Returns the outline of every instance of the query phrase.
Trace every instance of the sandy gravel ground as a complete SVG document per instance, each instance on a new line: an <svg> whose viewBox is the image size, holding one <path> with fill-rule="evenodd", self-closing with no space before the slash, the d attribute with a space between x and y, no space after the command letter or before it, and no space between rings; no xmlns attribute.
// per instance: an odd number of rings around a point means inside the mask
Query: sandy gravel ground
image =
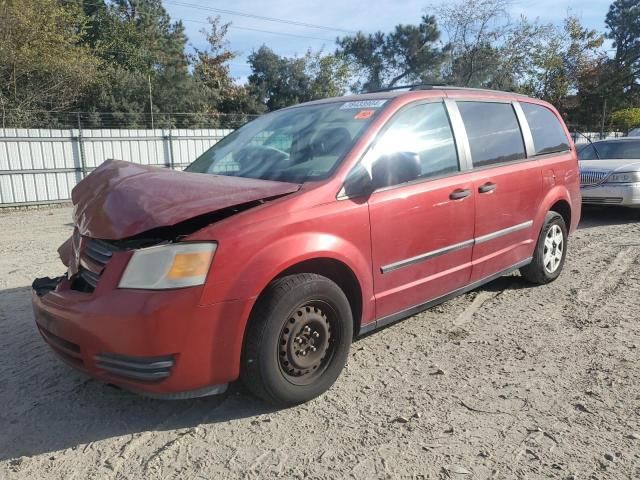
<svg viewBox="0 0 640 480"><path fill-rule="evenodd" d="M587 210L581 228L573 238L565 271L555 284L531 288L516 275L500 279L482 288L355 343L346 370L330 392L306 405L276 412L235 385L226 396L179 402L163 402L140 398L86 378L66 367L49 352L37 334L30 309L30 284L33 277L60 274L63 270L54 250L71 232L69 207L0 214L0 479L116 479L325 478L481 478L640 479L640 211Z"/></svg>

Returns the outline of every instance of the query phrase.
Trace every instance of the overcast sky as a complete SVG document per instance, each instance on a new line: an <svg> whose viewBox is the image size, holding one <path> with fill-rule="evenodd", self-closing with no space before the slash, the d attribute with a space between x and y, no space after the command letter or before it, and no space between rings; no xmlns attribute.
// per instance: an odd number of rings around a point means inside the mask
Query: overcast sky
<svg viewBox="0 0 640 480"><path fill-rule="evenodd" d="M346 31L389 31L399 23L417 23L431 1L415 0L328 0L313 2L309 0L236 0L232 2L218 2L202 0L164 0L163 4L173 19L183 19L190 45L204 48L205 42L200 30L205 26L207 16L220 15L224 22L233 22L228 36L232 49L240 55L231 64L232 75L241 81L251 72L245 58L254 50L265 44L281 55L289 56L302 55L309 48L331 52L335 49L335 37L341 35L347 35ZM529 19L539 18L541 22L559 24L568 12L579 16L585 25L603 32L605 28L604 19L611 1L607 0L521 0L513 3L511 13L515 18L524 13ZM339 29L331 30L269 21L229 14L216 13L208 8L218 8Z"/></svg>

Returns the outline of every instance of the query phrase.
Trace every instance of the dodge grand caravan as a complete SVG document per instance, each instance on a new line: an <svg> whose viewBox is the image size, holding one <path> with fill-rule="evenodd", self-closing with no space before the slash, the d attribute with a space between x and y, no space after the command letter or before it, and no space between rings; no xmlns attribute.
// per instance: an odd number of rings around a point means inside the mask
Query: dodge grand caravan
<svg viewBox="0 0 640 480"><path fill-rule="evenodd" d="M545 284L559 276L566 258L568 234L577 227L581 203L576 150L557 111L550 104L524 96L492 91L423 86L404 91L396 90L310 102L264 115L225 137L181 172L112 160L101 165L73 189L75 232L58 250L67 270L63 277L37 279L33 285L33 304L37 326L47 344L68 364L104 381L143 394L165 398L184 398L219 393L239 377L253 393L277 405L291 405L314 398L332 386L345 365L352 340L515 270L532 283Z"/></svg>

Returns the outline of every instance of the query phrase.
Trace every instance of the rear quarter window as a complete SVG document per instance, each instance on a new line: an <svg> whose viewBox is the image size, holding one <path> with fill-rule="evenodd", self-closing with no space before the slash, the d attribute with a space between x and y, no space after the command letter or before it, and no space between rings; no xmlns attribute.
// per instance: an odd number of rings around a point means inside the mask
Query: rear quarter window
<svg viewBox="0 0 640 480"><path fill-rule="evenodd" d="M555 114L550 110L544 106L528 103L520 103L530 128L533 139L535 155L542 155L552 153L562 152L569 149L569 142L561 124Z"/></svg>
<svg viewBox="0 0 640 480"><path fill-rule="evenodd" d="M526 157L524 143L521 131L513 106L509 103L480 102L470 101L459 101L458 105L465 127L469 142L474 167L478 167L521 160Z"/></svg>

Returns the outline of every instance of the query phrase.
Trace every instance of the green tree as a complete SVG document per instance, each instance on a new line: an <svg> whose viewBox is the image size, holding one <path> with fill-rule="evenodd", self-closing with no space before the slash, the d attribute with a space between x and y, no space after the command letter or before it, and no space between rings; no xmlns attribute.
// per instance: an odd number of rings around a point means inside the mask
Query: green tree
<svg viewBox="0 0 640 480"><path fill-rule="evenodd" d="M314 99L339 96L344 95L349 88L349 83L353 73L350 65L342 58L331 55L327 55L320 52L312 52L310 49L304 56L306 72L311 79L310 88L310 98Z"/></svg>
<svg viewBox="0 0 640 480"><path fill-rule="evenodd" d="M610 6L605 22L608 28L607 37L612 40L615 51L615 57L609 63L602 80L601 92L609 98L610 104L616 107L621 107L630 103L634 105L640 105L640 0L616 0Z"/></svg>
<svg viewBox="0 0 640 480"><path fill-rule="evenodd" d="M637 74L636 70L640 70L640 0L617 0L610 5L605 22L609 30L607 37L613 40L613 45L616 50L615 58L618 63L631 69Z"/></svg>
<svg viewBox="0 0 640 480"><path fill-rule="evenodd" d="M201 110L208 113L237 114L241 116L230 117L233 124L243 120L242 114L253 114L262 112L264 108L251 93L250 89L246 86L236 84L230 72L229 62L237 58L237 53L231 50L228 40L226 39L230 23L223 23L219 17L208 18L210 28L201 30L208 44L208 49L195 49L195 53L190 56L191 63L193 67L193 75L199 89L205 100Z"/></svg>
<svg viewBox="0 0 640 480"><path fill-rule="evenodd" d="M74 106L86 90L97 81L98 69L101 63L82 42L86 32L86 18L77 6L60 4L57 0L7 0L0 5L0 112L4 125L10 117L15 125L27 121L32 125L48 121L43 114L32 110L64 111Z"/></svg>
<svg viewBox="0 0 640 480"><path fill-rule="evenodd" d="M132 126L149 126L151 107L153 102L153 112L190 112L199 110L204 100L189 69L189 60L185 51L187 40L182 22L172 22L160 0L116 0L108 3L95 1L83 2L83 8L90 19L87 39L90 46L105 64L101 80L84 100L82 107L85 111L104 112L121 112L122 116L113 118L115 125ZM156 126L170 126L167 117L156 117ZM188 117L173 117L178 120L177 126L189 126Z"/></svg>
<svg viewBox="0 0 640 480"><path fill-rule="evenodd" d="M280 56L264 45L248 57L253 72L249 77L249 87L257 99L265 104L268 110L273 110L294 104L319 98L344 94L348 85L350 74L349 66L345 63L343 58L316 52L308 51L304 57L290 58Z"/></svg>
<svg viewBox="0 0 640 480"><path fill-rule="evenodd" d="M582 80L601 59L600 49L605 37L594 30L583 27L576 16L567 16L562 27L549 27L541 37L542 42L531 54L527 78L522 87L526 93L546 100L552 103L561 110L567 110L566 101L570 94L579 91Z"/></svg>
<svg viewBox="0 0 640 480"><path fill-rule="evenodd" d="M517 33L511 27L508 11L511 2L507 0L458 0L429 7L435 12L440 23L447 34L450 44L449 61L445 64L444 77L447 82L458 86L485 87L492 83L496 77L497 68L501 65L503 59L499 50L499 43L509 36Z"/></svg>
<svg viewBox="0 0 640 480"><path fill-rule="evenodd" d="M209 18L209 29L203 29L201 31L208 43L208 49L204 50L196 48L194 53L191 57L194 72L194 76L199 83L211 91L222 97L226 95L234 86L233 80L230 74L230 70L228 62L236 58L236 53L229 49L229 45L226 38L231 23L222 23L219 16L214 18Z"/></svg>
<svg viewBox="0 0 640 480"><path fill-rule="evenodd" d="M448 47L442 47L440 43L440 33L434 16L424 15L418 25L397 25L392 33L377 32L367 35L361 32L352 36L348 36L337 39L338 48L335 54L347 59L361 73L352 87L357 90L370 90L397 85L400 81L411 82L427 82L439 79L441 66L446 57Z"/></svg>
<svg viewBox="0 0 640 480"><path fill-rule="evenodd" d="M521 17L517 22L511 23L499 45L493 46L495 63L485 74L486 82L481 86L502 90L521 91L526 83L536 72L536 64L532 59L536 58L539 52L547 48L547 40L556 27L529 21L526 17Z"/></svg>
<svg viewBox="0 0 640 480"><path fill-rule="evenodd" d="M628 108L623 110L615 111L611 116L611 123L615 126L621 129L625 132L628 132L633 129L640 127L640 108Z"/></svg>

